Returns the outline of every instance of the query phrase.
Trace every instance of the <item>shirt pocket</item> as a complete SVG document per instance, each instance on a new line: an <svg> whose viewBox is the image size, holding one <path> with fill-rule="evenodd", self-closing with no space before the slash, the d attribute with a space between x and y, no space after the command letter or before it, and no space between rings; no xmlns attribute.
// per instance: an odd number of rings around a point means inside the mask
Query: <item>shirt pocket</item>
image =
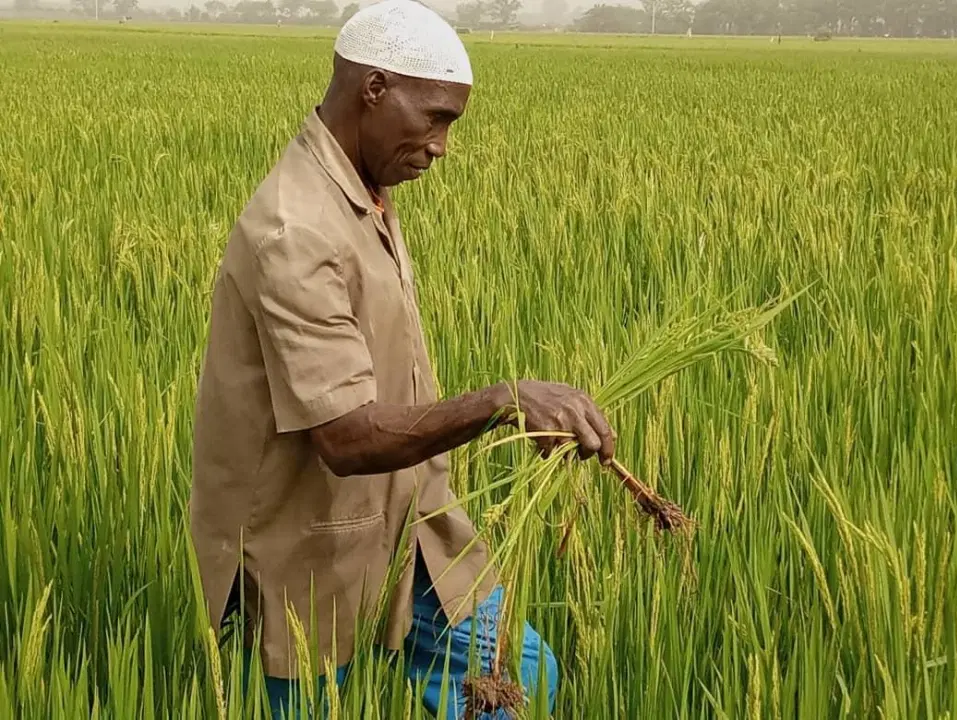
<svg viewBox="0 0 957 720"><path fill-rule="evenodd" d="M366 613L375 608L387 574L392 552L392 542L383 511L372 514L319 521L310 524L304 543L311 562L317 594L324 602L326 612L336 607L337 623L341 628L343 622L351 623L361 609Z"/></svg>
<svg viewBox="0 0 957 720"><path fill-rule="evenodd" d="M311 534L320 535L335 535L345 533L355 533L374 527L381 527L383 534L385 530L384 512L380 511L371 515L319 521L313 522L309 528Z"/></svg>

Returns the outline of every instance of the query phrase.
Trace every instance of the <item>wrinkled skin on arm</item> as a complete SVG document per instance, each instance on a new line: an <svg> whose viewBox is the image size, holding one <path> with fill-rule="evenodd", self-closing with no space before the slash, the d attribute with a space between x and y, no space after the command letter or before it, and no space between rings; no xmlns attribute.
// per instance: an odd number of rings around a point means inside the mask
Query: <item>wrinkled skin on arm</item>
<svg viewBox="0 0 957 720"><path fill-rule="evenodd" d="M615 452L615 435L602 413L588 396L580 391L565 385L527 380L518 383L517 405L508 384L500 384L430 405L404 406L371 403L312 430L311 435L323 460L336 475L342 476L386 473L416 465L434 456L456 448L503 424L514 424L516 405L524 413L526 431L571 433L580 445L579 453L583 460L598 455L604 465L610 463ZM547 455L568 438L541 437L535 439L542 454Z"/></svg>

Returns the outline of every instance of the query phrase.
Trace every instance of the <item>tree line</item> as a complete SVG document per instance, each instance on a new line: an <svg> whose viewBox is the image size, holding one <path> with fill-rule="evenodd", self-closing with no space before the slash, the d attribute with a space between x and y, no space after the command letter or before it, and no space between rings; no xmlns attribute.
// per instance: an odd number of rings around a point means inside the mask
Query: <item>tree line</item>
<svg viewBox="0 0 957 720"><path fill-rule="evenodd" d="M695 4L687 0L631 0L627 5L598 3L577 17L569 18L567 0L544 0L544 14L550 25L583 32L737 35L812 35L821 39L834 35L912 37L957 37L957 0L709 0ZM521 5L519 0L466 0L457 6L457 22L467 28L490 29L514 27Z"/></svg>
<svg viewBox="0 0 957 720"><path fill-rule="evenodd" d="M543 0L542 21L533 26L599 33L742 35L812 35L821 39L836 35L906 37L957 37L957 0L707 0L696 4L688 0L626 0L628 4L597 4L576 16L569 12L568 0ZM222 0L207 0L200 6L193 4L187 11L171 10L162 13L140 10L137 0L70 0L73 13L87 16L111 14L123 18L135 16L200 22L309 24L327 26L339 26L359 10L358 2L350 2L340 7L334 0L239 0L232 5ZM518 28L522 0L462 0L452 13L442 13L463 32ZM29 12L39 0L15 0L16 8Z"/></svg>
<svg viewBox="0 0 957 720"><path fill-rule="evenodd" d="M341 25L359 10L360 6L354 1L339 7L334 0L280 0L275 3L270 0L240 0L232 5L220 0L207 0L200 6L193 4L186 10L171 9L164 11L150 11L139 7L139 0L99 0L99 7L95 6L98 0L70 0L73 14L88 17L96 15L110 15L125 19L134 17L199 22L215 22L249 24L268 24L283 23L328 26ZM28 11L36 7L36 0L15 0L17 9Z"/></svg>
<svg viewBox="0 0 957 720"><path fill-rule="evenodd" d="M733 35L810 35L822 39L837 35L895 37L957 37L957 0L709 0L696 6L687 0L643 0L642 4L629 6L598 4L573 21L574 30L593 32L728 34Z"/></svg>

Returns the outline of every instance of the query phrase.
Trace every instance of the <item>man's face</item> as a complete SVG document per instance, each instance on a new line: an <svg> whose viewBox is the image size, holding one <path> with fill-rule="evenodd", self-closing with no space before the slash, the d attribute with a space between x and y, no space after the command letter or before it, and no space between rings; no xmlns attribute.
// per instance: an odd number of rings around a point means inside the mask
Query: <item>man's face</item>
<svg viewBox="0 0 957 720"><path fill-rule="evenodd" d="M371 180L378 185L389 187L417 178L428 169L433 161L445 154L450 126L464 113L471 87L459 84L410 78L376 70L369 73L363 88L363 98L366 109L360 121L359 134L359 147L363 165Z"/></svg>

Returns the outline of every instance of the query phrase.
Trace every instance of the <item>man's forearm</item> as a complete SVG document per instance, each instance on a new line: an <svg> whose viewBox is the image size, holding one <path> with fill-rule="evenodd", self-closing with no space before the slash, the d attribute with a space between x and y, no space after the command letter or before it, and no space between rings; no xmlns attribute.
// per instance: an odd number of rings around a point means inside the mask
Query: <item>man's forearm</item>
<svg viewBox="0 0 957 720"><path fill-rule="evenodd" d="M312 430L311 435L326 463L337 476L364 475L386 473L410 467L469 442L491 428L504 410L512 403L512 396L506 384L499 384L434 404L417 406L390 405L374 403L361 407L332 422Z"/></svg>

